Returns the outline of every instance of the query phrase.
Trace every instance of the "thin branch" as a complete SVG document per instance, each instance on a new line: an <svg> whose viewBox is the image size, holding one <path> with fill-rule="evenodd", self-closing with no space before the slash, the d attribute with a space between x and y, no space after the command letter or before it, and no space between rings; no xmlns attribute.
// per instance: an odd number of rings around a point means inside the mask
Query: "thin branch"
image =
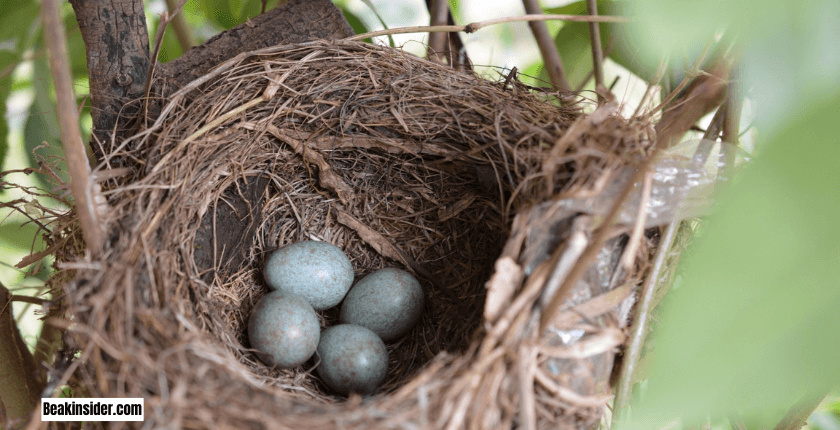
<svg viewBox="0 0 840 430"><path fill-rule="evenodd" d="M97 215L95 195L97 191L90 176L90 168L81 136L77 108L73 91L73 82L70 72L63 21L59 17L57 0L43 0L42 5L42 20L49 53L51 74L55 85L60 134L63 148L67 158L67 164L71 179L70 187L74 197L84 238L89 249L94 253L100 250L104 242L104 235L102 224Z"/></svg>
<svg viewBox="0 0 840 430"><path fill-rule="evenodd" d="M649 112L645 114L641 119L644 121L649 119L658 111L666 106L693 80L693 76L699 69L711 47L710 43L706 45L706 46L702 54L698 58L688 74L680 83L662 102Z"/></svg>
<svg viewBox="0 0 840 430"><path fill-rule="evenodd" d="M430 60L434 60L443 61L443 54L447 49L447 42L448 34L441 32L429 32L429 44L427 56ZM431 16L430 21L430 26L446 25L449 9L448 0L432 0L429 10Z"/></svg>
<svg viewBox="0 0 840 430"><path fill-rule="evenodd" d="M10 299L11 301L16 302L14 301L28 303L36 305L42 305L49 302L49 300L39 298L25 295L12 295Z"/></svg>
<svg viewBox="0 0 840 430"><path fill-rule="evenodd" d="M599 23L595 22L589 22L589 30L592 49L593 61L593 68L596 84L596 92L600 93L605 90L604 86L603 65L603 56ZM587 0L587 8L589 15L594 16L598 15L596 0Z"/></svg>
<svg viewBox="0 0 840 430"><path fill-rule="evenodd" d="M149 97L151 89L154 74L157 64L157 59L162 45L166 27L167 27L171 20L170 14L165 11L160 15L158 28L156 32L154 45L148 68L144 91L143 100L144 116L143 114L144 122L149 120L148 110L150 101ZM147 123L143 126L148 127Z"/></svg>
<svg viewBox="0 0 840 430"><path fill-rule="evenodd" d="M35 409L43 386L36 376L37 367L27 346L23 341L21 337L13 316L10 291L0 283L0 345L0 372L3 376L0 380L0 397L8 417L14 420L23 419Z"/></svg>
<svg viewBox="0 0 840 430"><path fill-rule="evenodd" d="M622 364L620 380L617 387L611 427L615 428L622 413L629 404L634 375L638 363L648 330L648 324L660 276L680 221L673 221L668 226L657 248L655 262L643 285L640 298L637 304L637 314L634 319Z"/></svg>
<svg viewBox="0 0 840 430"><path fill-rule="evenodd" d="M570 87L565 69L557 48L551 35L544 21L530 21L529 25L536 40L544 62L544 66L549 76L550 82L555 89L563 91L569 91ZM526 13L532 15L537 15L543 12L537 0L522 0Z"/></svg>
<svg viewBox="0 0 840 430"><path fill-rule="evenodd" d="M624 23L632 22L629 18L616 16L561 15L526 15L522 16L509 17L494 19L463 25L421 26L396 28L370 32L349 37L343 40L360 40L385 35L425 32L458 32L463 31L467 33L472 33L484 27L505 23L556 20L575 22L588 22L592 21L597 22Z"/></svg>
<svg viewBox="0 0 840 430"><path fill-rule="evenodd" d="M807 397L801 400L789 410L785 417L774 428L774 430L800 430L806 423L806 421L826 396L828 392L821 392L821 393Z"/></svg>
<svg viewBox="0 0 840 430"><path fill-rule="evenodd" d="M726 113L723 119L722 142L721 154L722 168L721 176L726 176L734 168L735 158L735 151L739 142L739 132L741 117L742 103L743 101L738 90L737 73L737 68L733 67L731 79L727 89L728 93L725 105L726 107Z"/></svg>
<svg viewBox="0 0 840 430"><path fill-rule="evenodd" d="M648 85L644 94L638 105L634 111L632 118L637 118L646 103L648 98L652 92L654 86L658 84L662 79L665 74L667 67L669 62L668 57L663 57L660 61L654 80L648 83Z"/></svg>
<svg viewBox="0 0 840 430"><path fill-rule="evenodd" d="M179 13L186 2L186 0L166 0L169 14L172 18L172 23L176 36L176 37L183 52L185 52L196 44L189 25L186 21L185 15L183 13ZM263 8L265 5L263 2Z"/></svg>
<svg viewBox="0 0 840 430"><path fill-rule="evenodd" d="M698 145L692 158L693 162L699 166L701 166L705 164L720 133L721 128L726 109L726 104L722 104L717 110L705 132L701 141Z"/></svg>

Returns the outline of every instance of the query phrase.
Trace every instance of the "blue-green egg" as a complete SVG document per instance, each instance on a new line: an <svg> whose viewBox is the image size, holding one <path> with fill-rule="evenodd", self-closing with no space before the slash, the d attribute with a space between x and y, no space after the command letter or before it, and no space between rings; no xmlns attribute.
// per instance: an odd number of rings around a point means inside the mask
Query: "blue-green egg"
<svg viewBox="0 0 840 430"><path fill-rule="evenodd" d="M420 319L424 306L424 294L418 281L408 272L394 268L385 268L372 273L360 280L348 293L341 308L340 317L341 323L358 325L369 329L386 341L394 339L408 332Z"/></svg>
<svg viewBox="0 0 840 430"><path fill-rule="evenodd" d="M287 368L295 367L307 361L315 352L320 340L320 325L316 313L306 300L299 296L280 291L275 291L265 295L250 313L248 328L248 335L252 348L257 349L257 355L263 362L272 367Z"/></svg>
<svg viewBox="0 0 840 430"><path fill-rule="evenodd" d="M354 274L351 262L341 249L327 242L305 241L287 245L273 252L266 260L263 275L270 288L298 295L306 299L315 310L327 309L339 304L353 284Z"/></svg>
<svg viewBox="0 0 840 430"><path fill-rule="evenodd" d="M321 334L321 339L317 349L320 362L317 368L318 374L325 384L340 394L347 395L352 392L366 395L371 394L383 383L386 378L388 369L388 352L384 343L375 333L361 326L346 324L342 324L324 330Z"/></svg>

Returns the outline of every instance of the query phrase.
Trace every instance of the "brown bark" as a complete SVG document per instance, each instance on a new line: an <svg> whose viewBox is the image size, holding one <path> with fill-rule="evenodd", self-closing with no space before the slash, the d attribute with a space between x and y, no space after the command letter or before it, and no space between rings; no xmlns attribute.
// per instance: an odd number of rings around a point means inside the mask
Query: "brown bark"
<svg viewBox="0 0 840 430"><path fill-rule="evenodd" d="M241 53L270 46L304 42L317 39L338 39L351 36L355 34L339 9L328 0L291 0L291 1L216 36L199 46L194 47L178 58L162 66L162 74L169 76L179 87L203 75L216 65Z"/></svg>
<svg viewBox="0 0 840 430"><path fill-rule="evenodd" d="M97 160L101 159L103 147L106 152L110 147L110 137L119 117L125 118L130 113L123 110L128 101L142 96L149 66L149 38L146 26L143 0L70 0L76 14L77 21L86 47L92 110L94 142L92 148ZM99 140L100 144L96 144L95 140ZM120 128L124 126L121 120Z"/></svg>
<svg viewBox="0 0 840 430"><path fill-rule="evenodd" d="M74 8L87 52L94 131L95 141L91 143L97 160L112 149L111 134L116 130L116 141L130 133L125 119L133 116L140 105L129 102L142 97L150 63L149 40L142 0L70 0ZM293 0L216 36L202 45L192 48L179 58L158 67L159 73L169 83L175 83L174 87L155 88L151 91L165 99L167 93L206 73L209 69L239 53L274 45L296 43L317 39L335 39L352 36L354 32L341 13L329 0Z"/></svg>
<svg viewBox="0 0 840 430"><path fill-rule="evenodd" d="M0 346L0 399L5 409L6 418L12 421L22 420L36 408L44 385L37 377L37 366L28 348L21 338L15 322L11 304L11 292L0 283Z"/></svg>

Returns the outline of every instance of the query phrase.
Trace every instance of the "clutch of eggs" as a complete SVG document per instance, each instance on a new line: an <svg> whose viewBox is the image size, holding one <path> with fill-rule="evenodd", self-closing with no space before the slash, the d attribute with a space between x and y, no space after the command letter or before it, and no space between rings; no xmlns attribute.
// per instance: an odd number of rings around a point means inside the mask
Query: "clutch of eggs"
<svg viewBox="0 0 840 430"><path fill-rule="evenodd" d="M383 341L393 340L406 333L419 321L424 305L424 295L419 283L411 274L400 269L388 268L373 272L353 286L353 266L340 248L325 242L306 241L290 244L272 252L266 260L263 275L268 285L273 291L264 297L253 310L249 320L248 333L251 344L258 352L258 357L268 365L283 368L297 367L307 361L317 350L320 360L317 371L322 380L333 390L344 395L354 392L365 394L372 394L386 378L388 366L388 353ZM340 311L340 325L321 331L316 311L330 308L338 304L345 300Z"/></svg>

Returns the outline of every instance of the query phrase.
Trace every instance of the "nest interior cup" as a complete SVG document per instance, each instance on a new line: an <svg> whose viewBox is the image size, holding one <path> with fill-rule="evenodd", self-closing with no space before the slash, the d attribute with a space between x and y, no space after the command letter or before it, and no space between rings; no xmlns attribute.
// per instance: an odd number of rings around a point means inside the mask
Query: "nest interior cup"
<svg viewBox="0 0 840 430"><path fill-rule="evenodd" d="M462 390L482 390L461 376L465 370L497 369L507 353L483 350L488 335L481 321L487 284L499 256L522 245L510 242L516 211L588 183L615 154L633 145L630 140L589 139L595 149L573 157L578 141L556 145L580 111L549 103L550 94L535 94L518 82L493 82L391 49L355 42L316 42L263 49L227 62L170 96L156 121L108 156L112 166L131 167L136 175L104 184L109 193L111 239L98 267L77 270L77 279L65 288L71 313L96 335L78 334L78 346L96 345L83 355L80 380L102 397L142 397L163 412L150 418L160 425L270 427L282 415L286 425L368 428L406 420L434 427L429 410L436 408L452 417L469 403ZM419 280L427 299L420 322L401 338L388 342L390 372L377 395L362 407L356 400L335 396L313 373L317 357L296 369L273 369L258 360L245 335L249 313L268 291L259 266L269 253L286 244L317 239L339 246L352 261L356 280L380 268L395 267L411 272ZM196 240L202 220L213 220L214 212L257 177L267 185L248 211L259 214L252 236L243 236L245 257L240 266L223 268L217 258L210 271L196 263L197 248L213 241ZM338 307L318 312L322 328L338 324ZM485 381L496 393L510 388L502 379ZM507 412L480 419L504 423ZM493 360L473 362L481 353Z"/></svg>

